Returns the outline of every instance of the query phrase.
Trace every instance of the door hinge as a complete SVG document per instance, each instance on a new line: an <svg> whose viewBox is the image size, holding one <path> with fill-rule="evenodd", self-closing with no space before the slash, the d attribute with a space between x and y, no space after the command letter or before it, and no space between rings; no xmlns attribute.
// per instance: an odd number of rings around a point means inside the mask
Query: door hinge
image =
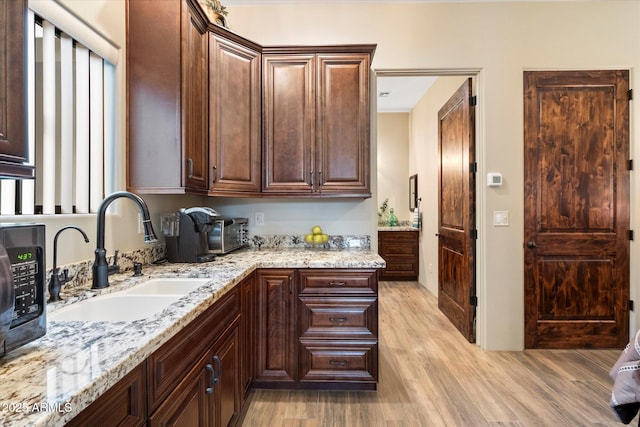
<svg viewBox="0 0 640 427"><path fill-rule="evenodd" d="M634 239L634 231L632 230L628 230L628 240L633 241Z"/></svg>
<svg viewBox="0 0 640 427"><path fill-rule="evenodd" d="M633 169L633 159L629 159L628 162L627 166L627 170L632 171Z"/></svg>
<svg viewBox="0 0 640 427"><path fill-rule="evenodd" d="M628 303L628 307L629 311L634 311L634 300L629 300Z"/></svg>
<svg viewBox="0 0 640 427"><path fill-rule="evenodd" d="M628 98L630 102L633 98L633 89L629 89L628 92Z"/></svg>
<svg viewBox="0 0 640 427"><path fill-rule="evenodd" d="M477 96L470 96L469 99L469 106L471 106L473 107L477 105Z"/></svg>
<svg viewBox="0 0 640 427"><path fill-rule="evenodd" d="M469 167L470 173L477 173L478 169L478 163L476 162L472 162Z"/></svg>
<svg viewBox="0 0 640 427"><path fill-rule="evenodd" d="M471 297L470 295L469 303L470 305L476 307L478 304L478 299L476 295L472 295Z"/></svg>
<svg viewBox="0 0 640 427"><path fill-rule="evenodd" d="M470 233L471 238L473 239L477 239L478 237L478 233L477 229L472 229Z"/></svg>

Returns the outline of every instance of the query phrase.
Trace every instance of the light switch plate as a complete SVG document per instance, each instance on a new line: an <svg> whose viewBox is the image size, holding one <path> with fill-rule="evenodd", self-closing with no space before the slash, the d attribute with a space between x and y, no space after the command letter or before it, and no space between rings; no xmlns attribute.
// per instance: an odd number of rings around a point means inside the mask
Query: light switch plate
<svg viewBox="0 0 640 427"><path fill-rule="evenodd" d="M509 226L509 211L494 211L493 214L493 222L494 226Z"/></svg>

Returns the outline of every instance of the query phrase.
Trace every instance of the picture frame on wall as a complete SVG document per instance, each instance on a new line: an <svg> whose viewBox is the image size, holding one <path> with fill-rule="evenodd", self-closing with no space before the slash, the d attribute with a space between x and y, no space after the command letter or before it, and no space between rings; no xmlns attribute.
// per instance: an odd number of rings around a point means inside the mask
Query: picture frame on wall
<svg viewBox="0 0 640 427"><path fill-rule="evenodd" d="M409 177L409 208L412 213L418 205L418 183L417 179L418 175L415 174Z"/></svg>

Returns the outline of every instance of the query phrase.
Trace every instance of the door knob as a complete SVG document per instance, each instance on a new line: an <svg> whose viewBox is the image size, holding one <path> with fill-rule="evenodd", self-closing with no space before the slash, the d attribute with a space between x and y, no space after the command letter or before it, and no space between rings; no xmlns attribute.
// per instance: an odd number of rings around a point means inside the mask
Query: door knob
<svg viewBox="0 0 640 427"><path fill-rule="evenodd" d="M538 248L538 244L534 241L529 241L528 243L527 241L527 246L529 249L533 249Z"/></svg>

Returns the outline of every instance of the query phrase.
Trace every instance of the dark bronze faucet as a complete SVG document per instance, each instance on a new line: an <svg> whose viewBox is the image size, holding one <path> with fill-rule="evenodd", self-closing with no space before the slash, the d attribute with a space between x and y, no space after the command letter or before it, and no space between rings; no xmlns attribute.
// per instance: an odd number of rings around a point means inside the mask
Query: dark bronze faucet
<svg viewBox="0 0 640 427"><path fill-rule="evenodd" d="M63 231L67 229L75 229L82 234L86 243L90 242L85 232L77 226L67 226L62 228L55 234L53 246L53 267L51 277L48 286L49 294L50 296L48 302L60 301L62 299L60 296L60 291L63 284L67 283L70 279L68 276L68 269L63 270L62 276L58 273L57 262L57 243L58 237L61 233Z"/></svg>
<svg viewBox="0 0 640 427"><path fill-rule="evenodd" d="M153 229L147 205L142 198L132 193L125 191L119 191L111 194L104 199L99 207L97 217L97 239L94 264L92 268L93 278L92 289L101 289L109 286L108 278L109 272L109 266L106 259L105 238L105 216L108 205L114 200L118 198L128 198L135 202L141 210L145 235L144 238L145 243L152 243L158 241Z"/></svg>

